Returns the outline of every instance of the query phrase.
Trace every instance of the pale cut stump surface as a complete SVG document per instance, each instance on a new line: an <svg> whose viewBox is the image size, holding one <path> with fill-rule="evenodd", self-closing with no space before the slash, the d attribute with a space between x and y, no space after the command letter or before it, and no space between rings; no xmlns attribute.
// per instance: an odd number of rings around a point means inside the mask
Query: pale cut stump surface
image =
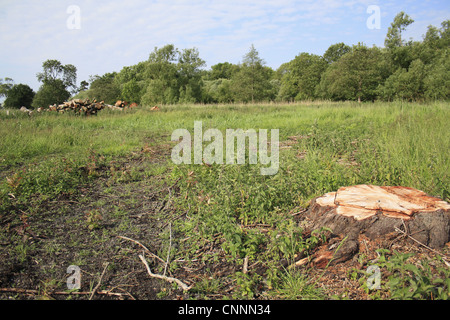
<svg viewBox="0 0 450 320"><path fill-rule="evenodd" d="M358 236L363 235L372 240L376 239L395 232L397 228L405 232L421 243L435 249L442 248L450 239L450 204L438 198L432 197L422 191L408 187L394 186L355 185L357 186L342 187L336 192L328 193L313 200L309 209L304 216L311 221L313 230L324 226L330 228L334 234L346 239L334 258L334 263L346 261L359 251Z"/></svg>

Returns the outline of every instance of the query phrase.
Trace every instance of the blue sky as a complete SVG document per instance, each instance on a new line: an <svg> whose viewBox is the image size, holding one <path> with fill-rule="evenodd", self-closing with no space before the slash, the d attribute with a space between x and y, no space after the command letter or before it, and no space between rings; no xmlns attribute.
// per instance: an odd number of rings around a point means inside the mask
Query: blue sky
<svg viewBox="0 0 450 320"><path fill-rule="evenodd" d="M450 18L450 1L417 0L405 1L351 0L320 0L314 1L278 0L274 1L260 0L192 0L188 1L178 0L129 0L125 1L77 0L0 0L0 78L8 77L13 78L15 82L29 84L36 92L40 86L35 73L42 71L42 62L48 59L56 59L65 64L74 64L78 70L78 82L89 79L89 75L104 74L146 60L153 49L171 43L180 49L196 47L209 67L220 62L239 63L253 43L268 66L276 69L283 63L291 60L302 51L322 55L331 44L342 42L350 45L362 42L368 45L383 46L387 29L397 13L403 10L416 21L407 30L404 37L421 40L429 24L440 27L441 22ZM371 4L380 7L380 29L369 29L365 23L371 14L366 11ZM66 12L71 5L79 6L79 29L68 28L68 23L72 22L73 12Z"/></svg>

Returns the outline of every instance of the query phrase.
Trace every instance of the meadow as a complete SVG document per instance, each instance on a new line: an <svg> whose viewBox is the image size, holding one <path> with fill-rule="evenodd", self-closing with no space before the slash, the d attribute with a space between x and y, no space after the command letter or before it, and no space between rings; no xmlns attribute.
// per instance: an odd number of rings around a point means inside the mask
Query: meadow
<svg viewBox="0 0 450 320"><path fill-rule="evenodd" d="M164 105L156 112L144 107L122 111L103 110L96 116L90 117L44 112L30 116L14 111L9 114L0 109L0 288L21 288L28 291L27 298L87 299L98 282L96 298L173 299L180 296L197 299L252 299L407 298L424 299L449 298L448 272L439 256L433 257L433 272L423 260L413 262L421 266L416 273L401 268L414 255L394 252L395 247L372 253L385 258L383 267L388 269L381 290L371 291L364 286L368 276L365 272L370 256L358 255L358 266L348 269L343 277L354 286L343 286L337 293L325 279L322 271L290 268L300 254L306 256L326 241L327 230L306 231L298 219L313 198L347 185L368 184L413 187L449 202L450 110L448 103L368 103L315 101L287 104ZM280 166L277 174L267 177L260 174L260 165L174 164L171 159L171 134L175 129L184 128L193 133L194 121L202 121L203 129L216 128L225 133L225 129L279 129ZM149 277L138 256L144 245L152 254L147 257L153 272L175 277L187 283L192 288L183 294L175 284ZM84 271L80 292L66 292L66 270L69 265L77 265ZM421 283L413 293L405 289L410 279L429 279L429 287ZM1 296L22 299L25 291L13 290ZM404 280L395 282L387 276L394 274ZM407 279L406 273L417 275Z"/></svg>

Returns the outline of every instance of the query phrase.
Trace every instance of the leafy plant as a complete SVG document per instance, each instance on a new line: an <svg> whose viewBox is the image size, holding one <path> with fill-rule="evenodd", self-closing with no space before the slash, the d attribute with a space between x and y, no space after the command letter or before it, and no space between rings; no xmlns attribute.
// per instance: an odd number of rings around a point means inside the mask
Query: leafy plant
<svg viewBox="0 0 450 320"><path fill-rule="evenodd" d="M89 212L85 214L86 222L87 226L89 230L92 230L100 228L100 222L102 219L102 217L99 211L97 210L92 210L94 211L89 211Z"/></svg>
<svg viewBox="0 0 450 320"><path fill-rule="evenodd" d="M235 275L238 288L237 297L235 298L240 298L251 299L253 298L256 292L256 287L259 283L261 281L261 277L260 275L256 273L252 274L240 272L236 272Z"/></svg>
<svg viewBox="0 0 450 320"><path fill-rule="evenodd" d="M384 282L382 282L382 289L388 291L391 299L399 300L436 299L448 300L450 297L450 271L445 267L434 266L433 268L427 260L422 260L416 263L411 263L407 262L415 255L412 253L401 253L394 251L388 260L384 254L391 252L388 250L383 250L377 264L381 269L381 274L388 274L384 278ZM437 257L434 264L442 263L442 257Z"/></svg>

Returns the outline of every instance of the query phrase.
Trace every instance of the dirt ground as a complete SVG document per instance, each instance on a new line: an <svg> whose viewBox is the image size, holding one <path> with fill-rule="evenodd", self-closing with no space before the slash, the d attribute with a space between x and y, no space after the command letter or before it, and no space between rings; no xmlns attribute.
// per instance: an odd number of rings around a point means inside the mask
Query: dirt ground
<svg viewBox="0 0 450 320"><path fill-rule="evenodd" d="M49 299L64 300L69 299L94 300L217 299L231 298L237 284L233 275L243 267L232 262L222 248L220 238L213 239L198 250L188 263L179 258L176 270L164 270L163 241L160 233L167 229L170 221L186 218L171 206L169 195L176 194L176 185L167 185L156 177L123 183L110 183L100 170L98 179L93 184L80 186L78 197L63 194L56 198L40 202L40 207L32 209L35 214L28 212L15 212L21 219L13 219L12 215L0 216L1 235L0 240L0 299L6 300ZM339 264L322 266L306 263L297 268L305 271L330 297L334 296L340 299L362 300L369 298L357 273L378 257L375 249L386 248L403 252L414 252L417 260L424 258L432 260L437 254L398 235L376 242L360 237L360 251L353 259ZM153 272L178 279L190 286L207 279L217 280L215 289L200 293L193 291L183 292L168 281L150 277L139 255L144 255ZM67 292L67 268L72 265L79 266L81 271L81 288L75 292ZM161 158L146 162L139 154L132 159L123 159L117 163L117 168L124 168L125 163L137 167L156 164ZM266 289L262 284L255 292L254 299L273 299L273 295L266 295ZM249 272L264 273L264 265L253 264L247 267ZM213 260L201 260L203 252L215 253L217 257ZM311 254L316 254L331 244L327 243ZM162 258L156 258L147 252L145 248L152 253ZM448 246L443 252L449 254Z"/></svg>

